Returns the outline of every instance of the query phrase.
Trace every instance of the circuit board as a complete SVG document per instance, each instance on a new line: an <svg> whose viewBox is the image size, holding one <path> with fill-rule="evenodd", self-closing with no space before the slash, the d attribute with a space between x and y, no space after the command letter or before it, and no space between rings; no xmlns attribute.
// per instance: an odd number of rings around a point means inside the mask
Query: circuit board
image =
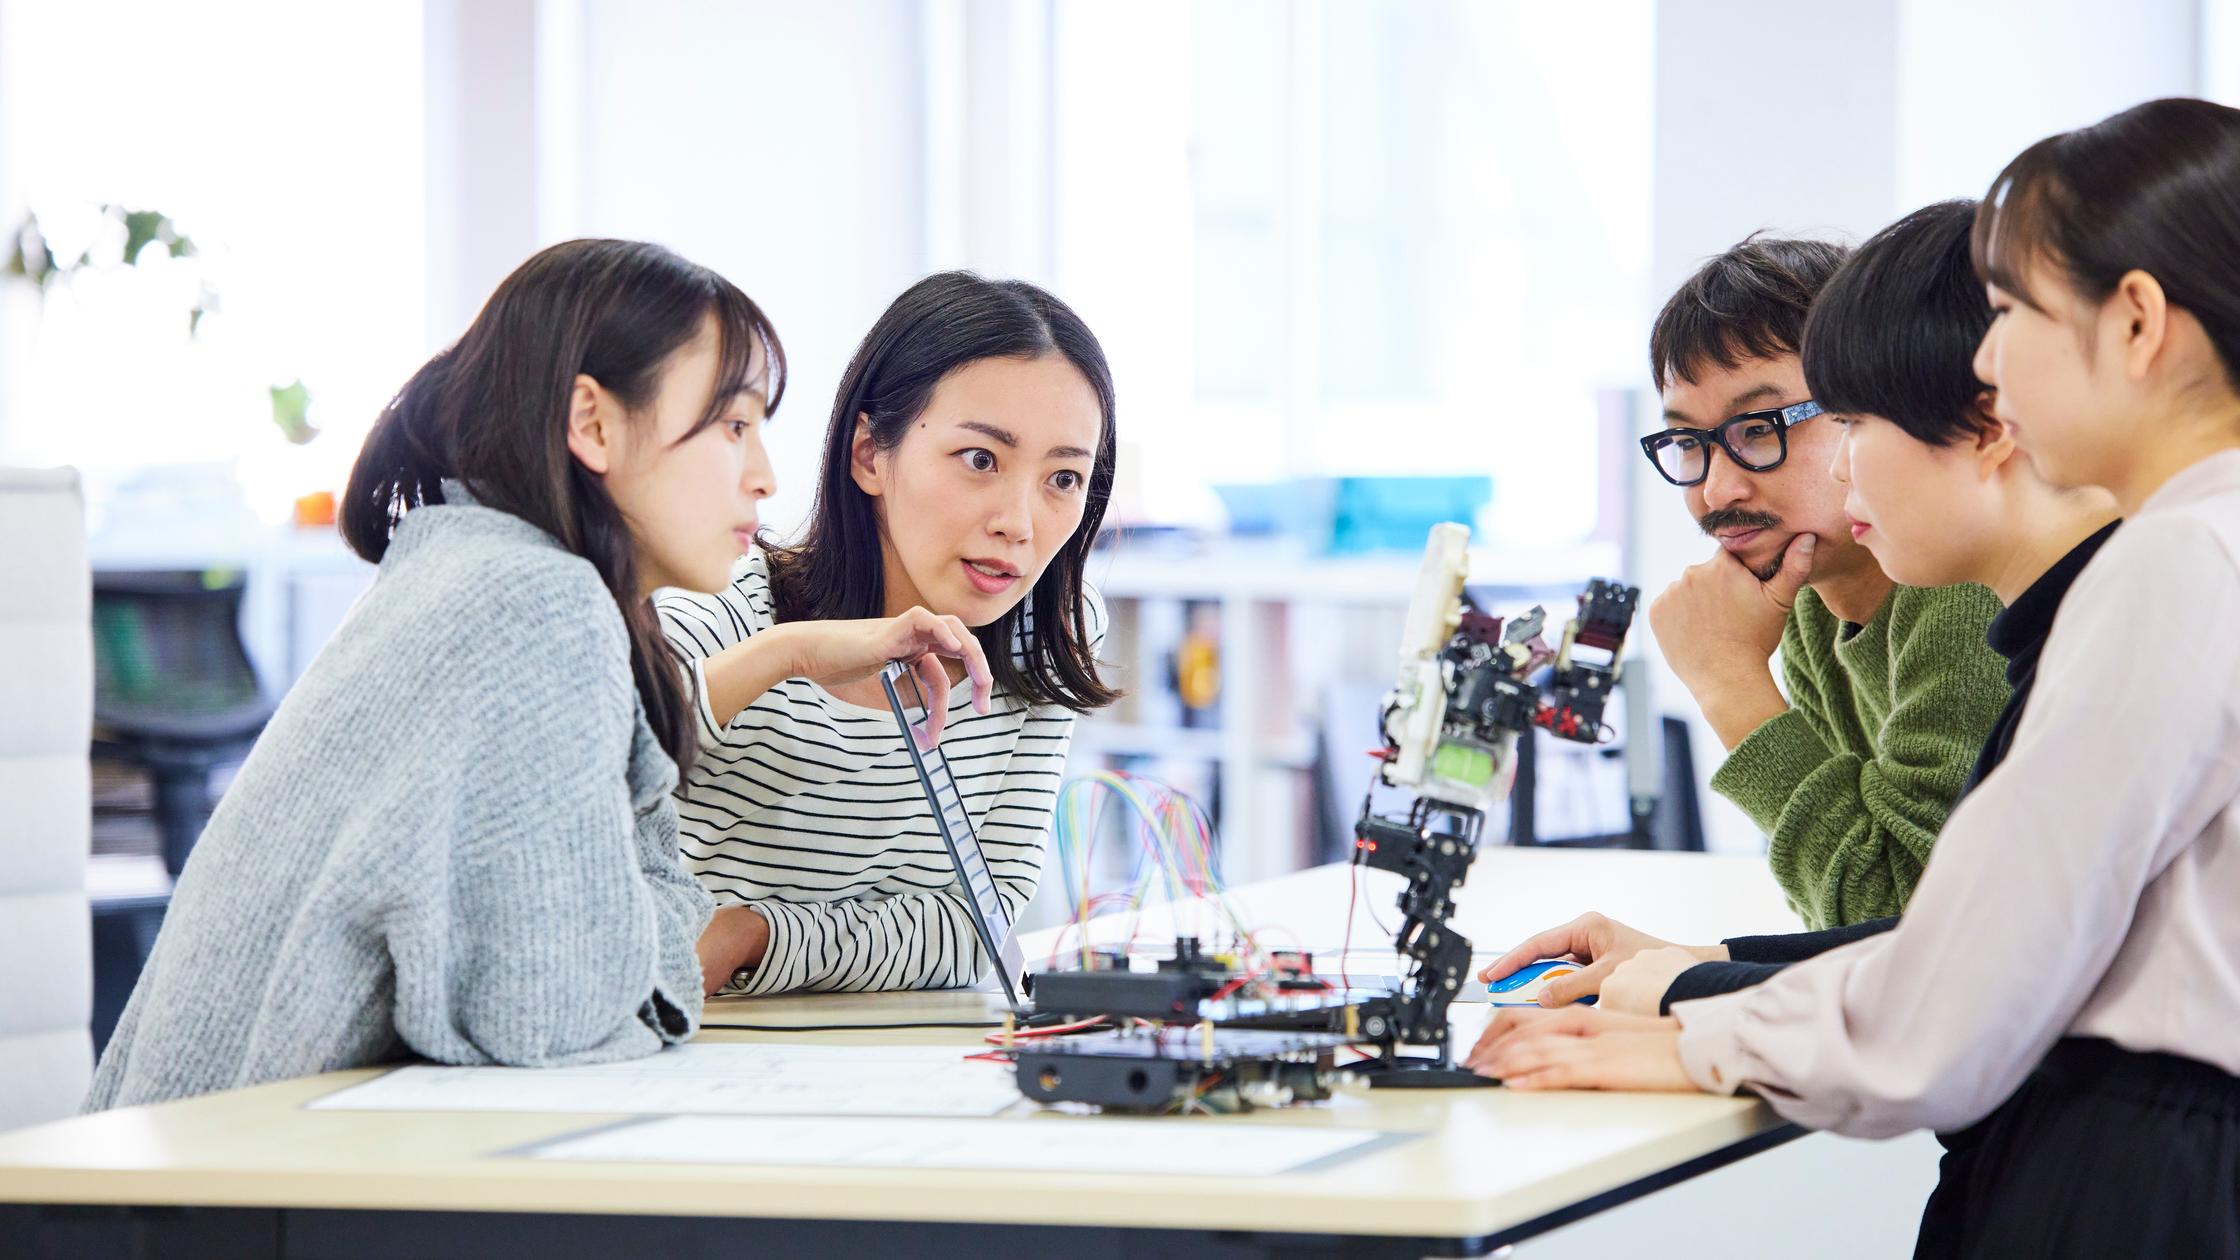
<svg viewBox="0 0 2240 1260"><path fill-rule="evenodd" d="M1222 1112L1323 1100L1355 1083L1334 1068L1334 1052L1357 1042L1344 1034L1218 1029L1208 1025L1145 1025L1022 1045L1015 1050L1015 1075L1022 1095L1042 1103L1079 1103L1111 1110L1151 1113Z"/></svg>

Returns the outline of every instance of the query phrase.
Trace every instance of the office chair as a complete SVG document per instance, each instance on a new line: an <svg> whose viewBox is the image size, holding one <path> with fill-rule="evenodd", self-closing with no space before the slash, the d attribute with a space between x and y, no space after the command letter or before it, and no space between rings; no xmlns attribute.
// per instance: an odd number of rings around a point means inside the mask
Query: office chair
<svg viewBox="0 0 2240 1260"><path fill-rule="evenodd" d="M245 584L238 575L215 572L99 573L94 580L93 617L96 673L94 753L141 767L151 777L164 864L177 877L212 810L209 782L213 769L243 756L270 718L274 706L261 689L241 638L239 623Z"/></svg>

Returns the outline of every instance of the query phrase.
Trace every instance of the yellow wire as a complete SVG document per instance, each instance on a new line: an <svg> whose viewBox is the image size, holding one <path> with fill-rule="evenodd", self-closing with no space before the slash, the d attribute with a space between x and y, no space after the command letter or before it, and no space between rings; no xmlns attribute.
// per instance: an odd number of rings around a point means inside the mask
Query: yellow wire
<svg viewBox="0 0 2240 1260"><path fill-rule="evenodd" d="M1130 941L1134 938L1153 878L1165 877L1169 903L1178 907L1187 889L1199 901L1211 900L1246 952L1251 969L1263 969L1268 959L1212 864L1213 836L1210 820L1194 799L1168 784L1123 772L1097 771L1068 782L1061 791L1062 802L1057 819L1062 862L1079 861L1081 883L1075 906L1077 935L1085 967L1089 958L1088 927L1093 853L1107 798L1117 798L1133 816L1138 847L1151 858L1129 893Z"/></svg>

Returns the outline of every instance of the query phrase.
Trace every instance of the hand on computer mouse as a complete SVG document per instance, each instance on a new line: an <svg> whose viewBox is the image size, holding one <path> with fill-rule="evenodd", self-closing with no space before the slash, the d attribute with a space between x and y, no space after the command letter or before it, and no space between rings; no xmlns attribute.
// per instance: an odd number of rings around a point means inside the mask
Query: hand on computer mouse
<svg viewBox="0 0 2240 1260"><path fill-rule="evenodd" d="M1540 1005L1557 1008L1601 992L1603 981L1613 969L1646 949L1687 948L1700 961L1714 961L1726 958L1725 946L1677 947L1598 913L1589 913L1563 925L1531 937L1479 972L1480 981L1496 981L1539 959L1568 956L1587 964L1582 970L1551 980L1540 993Z"/></svg>
<svg viewBox="0 0 2240 1260"><path fill-rule="evenodd" d="M1541 996L1548 987L1579 972L1586 965L1570 958L1537 959L1504 977L1487 983L1487 1001L1496 1006L1536 1006L1541 1004ZM1576 1000L1592 1004L1598 999L1590 995Z"/></svg>

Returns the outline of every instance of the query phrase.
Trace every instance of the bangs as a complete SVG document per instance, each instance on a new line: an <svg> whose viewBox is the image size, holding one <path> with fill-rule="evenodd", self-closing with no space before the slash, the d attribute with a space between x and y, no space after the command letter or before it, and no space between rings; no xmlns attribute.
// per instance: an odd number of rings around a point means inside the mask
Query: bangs
<svg viewBox="0 0 2240 1260"><path fill-rule="evenodd" d="M2046 308L2029 286L2027 276L2034 271L2041 275L2065 263L2049 236L2051 222L2063 218L2061 203L2067 195L2053 171L2052 148L2064 137L2056 136L2036 143L2013 160L1994 182L1990 192L1979 205L1971 236L1972 263L1979 277L2042 313Z"/></svg>
<svg viewBox="0 0 2240 1260"><path fill-rule="evenodd" d="M787 384L786 356L771 321L751 299L729 282L716 276L710 309L719 329L718 383L702 425L714 423L738 393L757 390L764 396L766 416L776 414Z"/></svg>
<svg viewBox="0 0 2240 1260"><path fill-rule="evenodd" d="M1970 261L1976 204L1956 199L1922 208L1868 239L1822 291L1808 318L1801 353L1802 367L1813 396L1825 409L1842 414L1880 416L1919 442L1944 447L1980 432L1974 405L1982 389L1972 364L1991 319L1991 310Z"/></svg>

